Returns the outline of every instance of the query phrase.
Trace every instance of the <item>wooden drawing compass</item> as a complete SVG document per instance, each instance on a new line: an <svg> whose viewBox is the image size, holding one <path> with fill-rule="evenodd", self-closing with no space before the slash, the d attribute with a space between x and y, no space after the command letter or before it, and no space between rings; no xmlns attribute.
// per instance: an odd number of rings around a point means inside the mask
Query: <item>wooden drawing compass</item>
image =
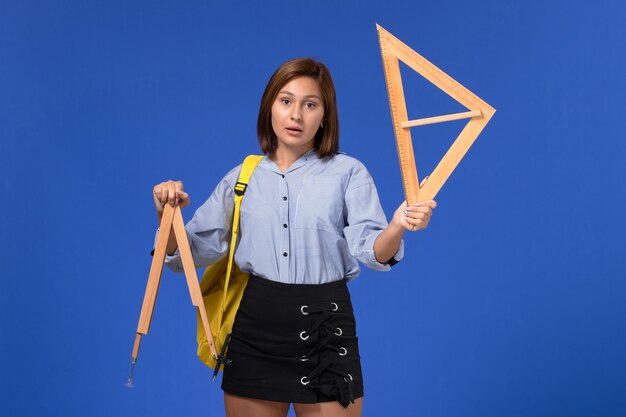
<svg viewBox="0 0 626 417"><path fill-rule="evenodd" d="M495 109L410 48L379 25L377 25L379 39L392 119L406 200L408 204L433 199L454 170L470 147L494 114ZM420 190L411 137L410 128L430 124L463 119L470 118L470 120L431 174ZM412 120L408 120L408 116L401 78L399 61L403 62L411 68L468 109L464 112Z"/></svg>
<svg viewBox="0 0 626 417"><path fill-rule="evenodd" d="M132 380L133 369L137 359L142 336L148 334L149 329L152 318L166 254L166 249L171 230L173 228L181 258L186 279L193 305L197 308L204 328L211 353L214 359L218 358L203 299L183 221L181 210L179 206L171 207L170 204L165 204L149 275L146 291L144 297L131 359L131 370L126 386L133 387Z"/></svg>

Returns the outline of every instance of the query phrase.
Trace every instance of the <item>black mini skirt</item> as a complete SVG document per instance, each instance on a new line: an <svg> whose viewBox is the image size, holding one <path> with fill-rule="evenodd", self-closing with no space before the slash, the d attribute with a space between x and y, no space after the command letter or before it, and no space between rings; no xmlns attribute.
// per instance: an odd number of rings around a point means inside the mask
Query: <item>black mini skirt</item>
<svg viewBox="0 0 626 417"><path fill-rule="evenodd" d="M226 355L231 361L224 369L222 388L225 392L239 396L272 401L295 403L311 403L337 401L346 407L357 398L363 396L363 384L355 321L350 297L345 280L318 285L280 283L251 275L234 322L232 336Z"/></svg>

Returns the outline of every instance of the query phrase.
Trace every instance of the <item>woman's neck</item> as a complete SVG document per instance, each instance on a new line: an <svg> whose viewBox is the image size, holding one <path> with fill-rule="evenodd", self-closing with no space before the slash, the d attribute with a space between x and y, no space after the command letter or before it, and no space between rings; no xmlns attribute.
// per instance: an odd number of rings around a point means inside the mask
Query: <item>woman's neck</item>
<svg viewBox="0 0 626 417"><path fill-rule="evenodd" d="M312 147L303 150L291 149L283 147L278 147L269 157L278 167L283 173L295 162L303 155L314 148Z"/></svg>

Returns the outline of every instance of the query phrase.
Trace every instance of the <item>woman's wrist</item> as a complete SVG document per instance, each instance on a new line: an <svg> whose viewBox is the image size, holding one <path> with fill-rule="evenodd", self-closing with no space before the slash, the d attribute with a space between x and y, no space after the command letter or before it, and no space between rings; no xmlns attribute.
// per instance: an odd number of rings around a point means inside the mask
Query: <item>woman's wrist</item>
<svg viewBox="0 0 626 417"><path fill-rule="evenodd" d="M402 237L405 231L405 229L397 218L394 216L389 224L387 228L390 232L394 234L398 234Z"/></svg>

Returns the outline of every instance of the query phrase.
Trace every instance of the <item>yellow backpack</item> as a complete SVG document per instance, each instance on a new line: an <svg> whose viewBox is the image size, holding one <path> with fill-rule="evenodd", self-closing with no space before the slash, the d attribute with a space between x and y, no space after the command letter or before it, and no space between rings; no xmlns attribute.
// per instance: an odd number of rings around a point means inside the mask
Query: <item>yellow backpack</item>
<svg viewBox="0 0 626 417"><path fill-rule="evenodd" d="M219 355L224 356L236 314L245 288L249 278L249 274L240 271L234 261L234 255L239 225L240 206L250 178L263 156L250 155L245 158L235 189L233 221L229 257L224 257L214 264L207 267L203 275L200 285L205 307L210 323L211 330L214 342ZM217 362L212 355L203 326L198 312L197 334L198 349L197 353L200 359L209 367L215 369Z"/></svg>

